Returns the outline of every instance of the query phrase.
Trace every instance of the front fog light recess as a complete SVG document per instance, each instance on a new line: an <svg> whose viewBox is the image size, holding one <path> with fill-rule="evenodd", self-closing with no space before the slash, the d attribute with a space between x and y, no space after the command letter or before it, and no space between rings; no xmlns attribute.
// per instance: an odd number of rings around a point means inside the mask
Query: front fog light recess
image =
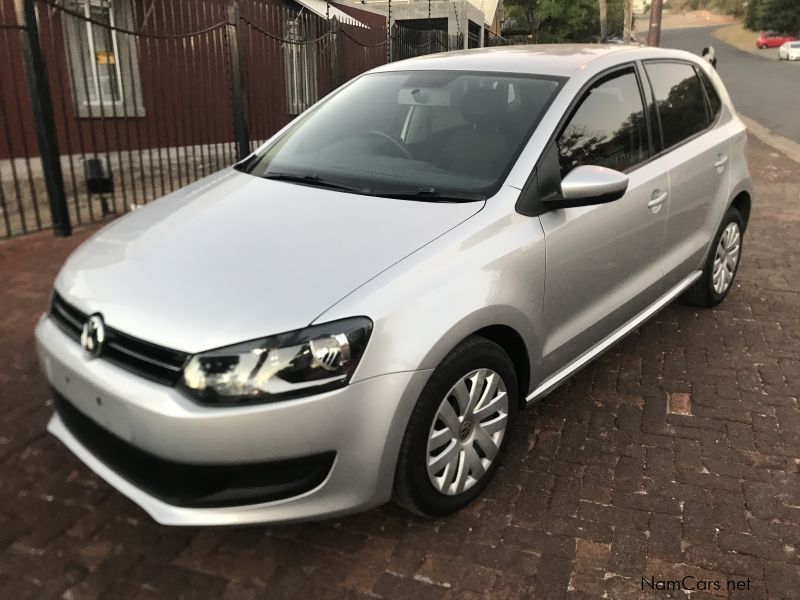
<svg viewBox="0 0 800 600"><path fill-rule="evenodd" d="M180 387L199 403L213 405L237 405L272 401L314 394L347 385L364 351L372 329L372 323L367 317L355 317L206 352L192 356L183 371Z"/></svg>

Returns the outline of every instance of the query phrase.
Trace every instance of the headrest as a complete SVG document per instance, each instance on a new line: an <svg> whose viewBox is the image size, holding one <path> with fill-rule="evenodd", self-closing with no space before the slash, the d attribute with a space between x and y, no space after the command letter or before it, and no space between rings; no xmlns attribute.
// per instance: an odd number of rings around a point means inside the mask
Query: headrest
<svg viewBox="0 0 800 600"><path fill-rule="evenodd" d="M505 113L507 106L507 102L504 102L503 88L497 90L486 87L476 87L466 90L462 98L461 112L464 119L469 122L476 123L497 122Z"/></svg>

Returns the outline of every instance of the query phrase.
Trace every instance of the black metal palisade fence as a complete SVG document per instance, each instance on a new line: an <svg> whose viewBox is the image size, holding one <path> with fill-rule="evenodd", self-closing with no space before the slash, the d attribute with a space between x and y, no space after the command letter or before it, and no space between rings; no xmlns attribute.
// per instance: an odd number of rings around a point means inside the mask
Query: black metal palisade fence
<svg viewBox="0 0 800 600"><path fill-rule="evenodd" d="M70 235L73 226L97 221L109 214L120 214L228 166L246 155L301 112L350 78L385 62L462 47L463 37L442 32L408 30L394 25L389 36L384 18L374 14L368 23L335 10L330 20L303 9L290 9L259 0L0 0L0 129L0 240L52 227L56 235Z"/></svg>

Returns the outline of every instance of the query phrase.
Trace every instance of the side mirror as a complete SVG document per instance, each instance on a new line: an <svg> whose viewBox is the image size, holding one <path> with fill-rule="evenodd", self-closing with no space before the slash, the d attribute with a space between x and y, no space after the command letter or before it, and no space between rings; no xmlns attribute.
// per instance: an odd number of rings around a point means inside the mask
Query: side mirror
<svg viewBox="0 0 800 600"><path fill-rule="evenodd" d="M593 205L611 202L622 197L628 189L629 177L621 172L600 166L585 165L577 167L570 172L561 182L561 196L546 200L547 205L553 208L562 208Z"/></svg>

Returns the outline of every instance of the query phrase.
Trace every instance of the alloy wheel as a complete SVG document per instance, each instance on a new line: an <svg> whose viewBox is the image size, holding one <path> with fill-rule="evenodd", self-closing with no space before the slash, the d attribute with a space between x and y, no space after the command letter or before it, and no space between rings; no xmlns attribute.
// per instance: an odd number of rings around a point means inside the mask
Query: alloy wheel
<svg viewBox="0 0 800 600"><path fill-rule="evenodd" d="M485 475L497 456L508 424L509 400L506 385L498 373L489 369L478 369L470 372L455 384L444 397L433 420L428 437L426 463L429 479L437 491L447 495L459 494L471 488Z"/></svg>
<svg viewBox="0 0 800 600"><path fill-rule="evenodd" d="M741 235L739 225L735 222L730 222L723 232L717 247L713 267L712 282L714 290L717 294L723 294L729 287L735 274L741 248Z"/></svg>

